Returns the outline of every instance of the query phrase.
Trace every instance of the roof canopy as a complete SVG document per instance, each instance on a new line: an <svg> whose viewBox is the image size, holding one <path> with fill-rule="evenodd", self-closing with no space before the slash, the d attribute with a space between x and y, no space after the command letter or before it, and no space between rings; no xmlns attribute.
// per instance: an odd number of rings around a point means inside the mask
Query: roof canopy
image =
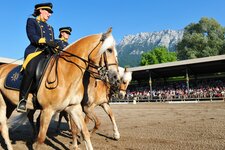
<svg viewBox="0 0 225 150"><path fill-rule="evenodd" d="M163 78L167 77L184 76L186 75L186 70L188 70L188 74L190 75L194 75L207 74L212 73L225 72L225 55L219 55L217 56L206 57L202 58L192 59L180 61L166 63L143 66L128 68L127 67L128 71L132 71L133 72L132 77L133 75L132 79L135 80L149 79L149 75L151 72L151 77L154 78Z"/></svg>

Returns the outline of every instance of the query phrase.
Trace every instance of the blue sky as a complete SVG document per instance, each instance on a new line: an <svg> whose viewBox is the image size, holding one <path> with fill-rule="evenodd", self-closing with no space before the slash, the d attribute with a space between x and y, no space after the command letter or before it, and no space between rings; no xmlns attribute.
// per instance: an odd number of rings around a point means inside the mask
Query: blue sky
<svg viewBox="0 0 225 150"><path fill-rule="evenodd" d="M1 36L0 57L3 57L17 59L23 57L24 51L29 43L25 30L27 18L33 13L34 7L35 4L45 2L53 2L53 14L49 20L48 23L53 26L55 33L55 38L57 38L59 33L58 29L63 26L72 26L73 31L69 41L70 43L84 36L92 34L105 32L111 25L113 28L113 34L118 44L122 40L123 36L130 34L135 34L141 32L152 32L170 29L177 30L182 29L190 23L196 23L203 17L215 18L222 26L225 26L225 0L62 0L51 0L47 1L39 0L5 0L1 2L1 11L0 15L1 21L0 25L1 31Z"/></svg>

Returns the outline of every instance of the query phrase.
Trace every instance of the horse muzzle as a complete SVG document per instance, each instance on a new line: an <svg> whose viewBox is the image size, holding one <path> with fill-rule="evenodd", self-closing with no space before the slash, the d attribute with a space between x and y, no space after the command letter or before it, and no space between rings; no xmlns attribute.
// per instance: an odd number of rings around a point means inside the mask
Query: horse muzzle
<svg viewBox="0 0 225 150"><path fill-rule="evenodd" d="M109 69L108 74L108 79L111 87L112 86L114 89L119 90L120 86L120 77L118 73L114 71L110 71Z"/></svg>
<svg viewBox="0 0 225 150"><path fill-rule="evenodd" d="M119 99L124 99L125 98L125 94L121 92L120 91L118 95Z"/></svg>

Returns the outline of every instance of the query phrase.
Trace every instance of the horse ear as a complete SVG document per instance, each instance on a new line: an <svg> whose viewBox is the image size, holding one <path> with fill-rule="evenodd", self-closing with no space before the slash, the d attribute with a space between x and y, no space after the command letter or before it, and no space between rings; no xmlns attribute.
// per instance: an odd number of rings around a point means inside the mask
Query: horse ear
<svg viewBox="0 0 225 150"><path fill-rule="evenodd" d="M107 38L109 35L111 35L112 31L112 27L110 27L105 34Z"/></svg>
<svg viewBox="0 0 225 150"><path fill-rule="evenodd" d="M108 37L110 36L112 31L112 27L110 27L107 31L107 32L102 34L101 42L102 41L103 41Z"/></svg>
<svg viewBox="0 0 225 150"><path fill-rule="evenodd" d="M128 68L126 66L124 69L124 72L130 72L131 76L132 75L132 71L128 71Z"/></svg>
<svg viewBox="0 0 225 150"><path fill-rule="evenodd" d="M110 34L112 31L112 27L111 27L107 30L106 34Z"/></svg>
<svg viewBox="0 0 225 150"><path fill-rule="evenodd" d="M126 66L124 72L127 72L127 68Z"/></svg>

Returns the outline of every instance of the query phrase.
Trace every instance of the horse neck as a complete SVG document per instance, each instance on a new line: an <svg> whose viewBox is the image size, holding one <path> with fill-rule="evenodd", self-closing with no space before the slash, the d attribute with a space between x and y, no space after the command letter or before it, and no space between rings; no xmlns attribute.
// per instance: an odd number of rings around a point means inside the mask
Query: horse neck
<svg viewBox="0 0 225 150"><path fill-rule="evenodd" d="M89 84L88 86L90 90L91 90L95 89L96 93L94 94L100 95L105 94L103 95L108 95L110 92L110 85L106 82L99 79L97 79L92 76L89 78Z"/></svg>
<svg viewBox="0 0 225 150"><path fill-rule="evenodd" d="M83 59L83 60L90 61L90 59L94 61L96 61L96 60L92 58L98 58L100 48L101 44L100 40L101 36L101 34L97 34L89 36L88 36L81 39L69 45L65 50L66 51ZM82 60L75 57L73 57L73 61L76 63L83 62ZM87 67L86 65L85 67Z"/></svg>
<svg viewBox="0 0 225 150"><path fill-rule="evenodd" d="M99 44L101 36L100 35L102 34L98 34L90 36L81 39L71 44L65 49L65 53L62 52L60 55L61 59L59 59L59 63L62 64L63 67L61 67L63 73L68 74L69 72L70 76L72 76L78 74L77 70L82 73L87 69L89 61L90 61L90 55L96 55L96 59L98 56L98 52L100 48L101 44ZM94 60L97 61L97 60L98 59Z"/></svg>

